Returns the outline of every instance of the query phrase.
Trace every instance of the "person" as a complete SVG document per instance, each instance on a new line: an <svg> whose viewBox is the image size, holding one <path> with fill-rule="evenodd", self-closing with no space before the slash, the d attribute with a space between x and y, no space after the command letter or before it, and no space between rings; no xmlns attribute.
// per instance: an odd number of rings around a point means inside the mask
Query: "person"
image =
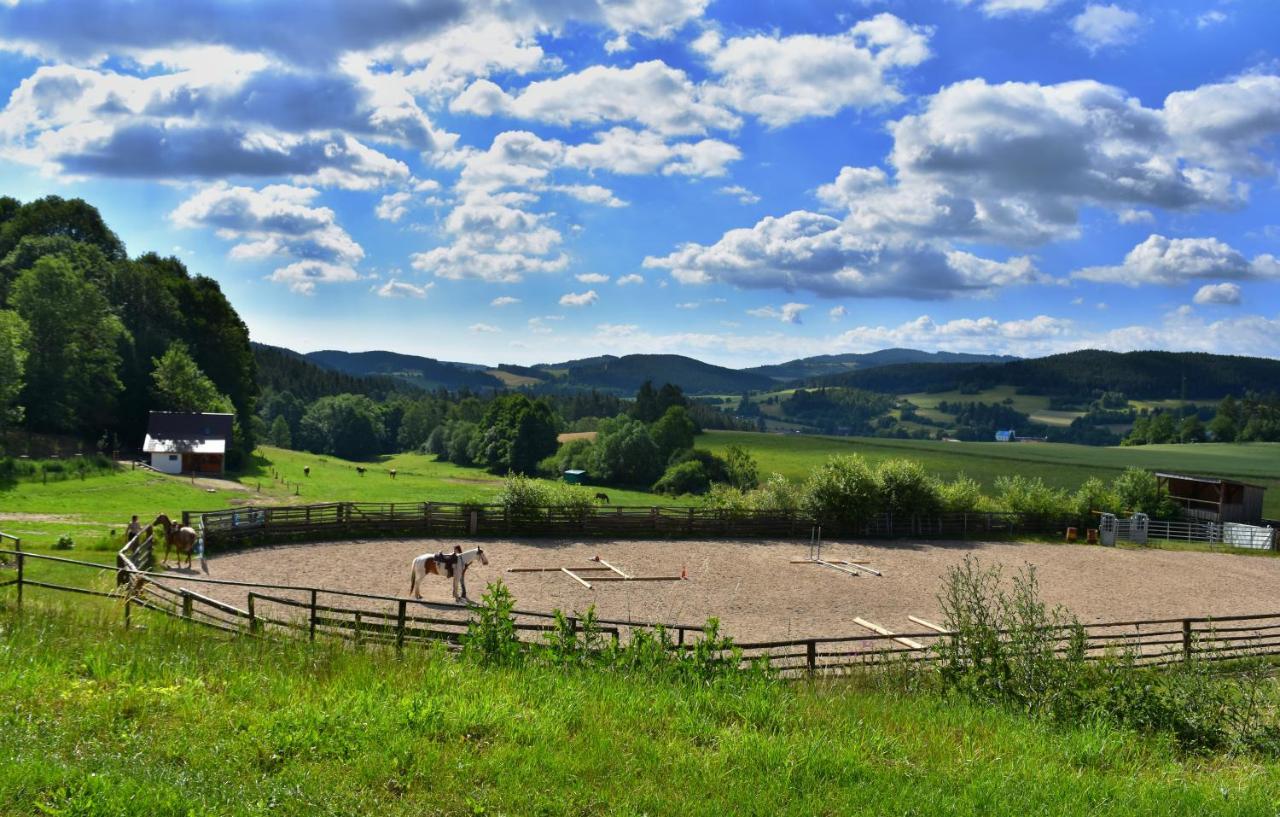
<svg viewBox="0 0 1280 817"><path fill-rule="evenodd" d="M141 533L141 527L138 516L136 514L132 516L131 520L126 529L126 541L131 541Z"/></svg>

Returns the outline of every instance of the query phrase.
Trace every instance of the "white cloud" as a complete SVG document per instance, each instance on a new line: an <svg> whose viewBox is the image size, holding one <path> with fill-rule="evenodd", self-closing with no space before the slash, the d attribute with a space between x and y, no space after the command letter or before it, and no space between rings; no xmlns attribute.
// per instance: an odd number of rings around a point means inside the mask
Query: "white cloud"
<svg viewBox="0 0 1280 817"><path fill-rule="evenodd" d="M501 329L493 325L482 323L476 323L468 326L468 331L474 333L483 334L500 333Z"/></svg>
<svg viewBox="0 0 1280 817"><path fill-rule="evenodd" d="M1104 5L1091 3L1078 15L1071 20L1071 27L1077 39L1086 49L1095 52L1104 48L1122 45L1132 41L1142 23L1142 17L1136 13L1112 4Z"/></svg>
<svg viewBox="0 0 1280 817"><path fill-rule="evenodd" d="M1212 9L1197 16L1196 21L1197 28L1204 29L1226 22L1229 18L1224 12L1216 9Z"/></svg>
<svg viewBox="0 0 1280 817"><path fill-rule="evenodd" d="M700 307L701 303L697 301L690 301L686 302L675 303L675 308L683 310L692 310Z"/></svg>
<svg viewBox="0 0 1280 817"><path fill-rule="evenodd" d="M447 279L477 279L492 282L514 283L522 280L525 275L559 271L569 263L567 255L555 251L563 239L559 231L545 224L546 216L503 204L491 199L482 197L455 207L445 220L444 232L452 238L452 244L412 255L413 267Z"/></svg>
<svg viewBox="0 0 1280 817"><path fill-rule="evenodd" d="M635 123L663 135L697 135L712 130L734 130L741 121L724 107L704 100L702 91L681 71L658 60L652 60L624 68L595 65L574 73L532 83L511 95L490 80L477 80L450 103L450 111L484 116L500 115L562 126Z"/></svg>
<svg viewBox="0 0 1280 817"><path fill-rule="evenodd" d="M747 314L762 318L776 319L789 324L802 324L801 313L810 308L809 304L790 302L777 307L768 306L747 310Z"/></svg>
<svg viewBox="0 0 1280 817"><path fill-rule="evenodd" d="M584 202L601 205L612 208L618 208L628 206L628 202L618 198L611 190L600 185L586 184L577 184L575 185L561 185L554 187L556 191L564 193Z"/></svg>
<svg viewBox="0 0 1280 817"><path fill-rule="evenodd" d="M797 210L780 218L766 217L752 227L731 230L712 246L688 243L665 257L646 257L645 267L668 269L681 283L698 284L719 281L745 288L799 289L827 296L893 296L913 298L944 298L966 292L979 294L1000 286L1046 281L1028 257L1016 257L1000 263L957 251L946 251L916 242L900 242L850 230L845 223L829 216Z"/></svg>
<svg viewBox="0 0 1280 817"><path fill-rule="evenodd" d="M717 193L734 197L742 204L753 204L760 201L760 197L745 187L738 185L731 185L718 188Z"/></svg>
<svg viewBox="0 0 1280 817"><path fill-rule="evenodd" d="M403 298L407 297L418 298L425 298L429 290L434 286L434 282L430 282L423 286L416 285L392 278L380 286L376 286L372 289L379 297L388 298Z"/></svg>
<svg viewBox="0 0 1280 817"><path fill-rule="evenodd" d="M1128 253L1120 265L1083 268L1075 272L1074 277L1093 281L1125 284L1134 288L1145 284L1172 285L1199 279L1213 278L1239 280L1280 277L1280 262L1272 255L1260 255L1250 261L1243 254L1216 238L1173 238L1152 234Z"/></svg>
<svg viewBox="0 0 1280 817"><path fill-rule="evenodd" d="M978 0L977 4L987 17L996 17L1016 15L1032 15L1048 12L1063 2L1063 0ZM966 6L973 4L974 0L957 0L959 5Z"/></svg>
<svg viewBox="0 0 1280 817"><path fill-rule="evenodd" d="M316 283L357 280L358 276L353 267L364 257L364 249L338 224L333 209L311 206L320 193L317 189L272 184L259 190L219 182L198 191L171 212L169 218L177 227L213 229L220 238L235 242L228 255L235 260L255 260L269 258L293 259L298 262L276 271L271 280L287 282L295 291L310 292Z"/></svg>
<svg viewBox="0 0 1280 817"><path fill-rule="evenodd" d="M1227 82L1210 84L1191 90L1172 93L1165 99L1164 116L1170 133L1184 154L1209 165L1257 175L1273 173L1275 156L1271 149L1280 131L1280 76L1268 74L1243 76Z"/></svg>
<svg viewBox="0 0 1280 817"><path fill-rule="evenodd" d="M614 282L619 286L638 285L644 283L644 277L635 273L621 276Z"/></svg>
<svg viewBox="0 0 1280 817"><path fill-rule="evenodd" d="M712 177L725 175L727 165L742 158L741 151L734 145L715 139L703 139L696 142L669 143L659 133L643 132L620 126L595 134L595 141L569 147L566 152L565 161L568 166L588 170L604 170L621 175L640 175L660 172L665 175L685 175L699 177Z"/></svg>
<svg viewBox="0 0 1280 817"><path fill-rule="evenodd" d="M596 273L575 274L575 279L582 283L595 284L607 283L611 278L607 275Z"/></svg>
<svg viewBox="0 0 1280 817"><path fill-rule="evenodd" d="M547 317L534 317L527 320L528 331L532 334L539 335L545 335L552 334L554 330L546 324Z"/></svg>
<svg viewBox="0 0 1280 817"><path fill-rule="evenodd" d="M709 70L719 77L718 83L707 88L706 97L755 116L770 127L780 127L805 118L830 116L845 108L874 106L898 101L903 97L887 74L894 69L918 65L929 57L930 29L911 26L892 14L884 13L858 23L846 32L831 36L805 34L782 37L763 34L730 39L722 43L715 36L700 38L696 48L705 55Z"/></svg>
<svg viewBox="0 0 1280 817"><path fill-rule="evenodd" d="M500 296L493 299L490 303L491 307L503 307L520 303L521 299L510 296Z"/></svg>
<svg viewBox="0 0 1280 817"><path fill-rule="evenodd" d="M1227 283L1205 285L1200 287L1194 296L1193 301L1197 304L1218 304L1237 305L1241 303L1241 289L1237 284Z"/></svg>
<svg viewBox="0 0 1280 817"><path fill-rule="evenodd" d="M847 314L847 308L841 304L832 308L828 312L829 318L833 321L841 321Z"/></svg>
<svg viewBox="0 0 1280 817"><path fill-rule="evenodd" d="M576 307L590 306L598 301L599 297L595 290L588 290L582 293L567 293L561 296L558 303L563 306Z"/></svg>
<svg viewBox="0 0 1280 817"><path fill-rule="evenodd" d="M1117 220L1122 224L1150 224L1155 222L1155 218L1154 214L1147 210L1136 209L1132 208L1125 208L1117 212Z"/></svg>
<svg viewBox="0 0 1280 817"><path fill-rule="evenodd" d="M378 218L392 222L398 222L408 211L408 206L412 195L408 192L398 192L384 195L375 209L375 214Z"/></svg>

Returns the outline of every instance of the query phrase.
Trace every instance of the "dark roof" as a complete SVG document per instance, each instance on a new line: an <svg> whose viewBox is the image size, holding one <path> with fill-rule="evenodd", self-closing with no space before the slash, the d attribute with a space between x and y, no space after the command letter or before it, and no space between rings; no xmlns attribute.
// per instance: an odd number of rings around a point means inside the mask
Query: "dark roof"
<svg viewBox="0 0 1280 817"><path fill-rule="evenodd" d="M1243 482L1236 480L1231 480L1212 477L1206 477L1165 472L1157 472L1155 475L1159 478L1187 481L1219 485L1227 484L1232 485L1241 485L1266 490L1266 486Z"/></svg>
<svg viewBox="0 0 1280 817"><path fill-rule="evenodd" d="M154 439L169 440L231 440L234 415L229 413L209 413L163 412L151 411L149 417L149 421L147 434Z"/></svg>

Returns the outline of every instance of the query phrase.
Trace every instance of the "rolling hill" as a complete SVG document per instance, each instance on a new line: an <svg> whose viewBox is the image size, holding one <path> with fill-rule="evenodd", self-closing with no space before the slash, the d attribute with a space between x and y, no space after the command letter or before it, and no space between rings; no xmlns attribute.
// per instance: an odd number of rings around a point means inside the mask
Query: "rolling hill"
<svg viewBox="0 0 1280 817"><path fill-rule="evenodd" d="M389 376L424 389L444 388L454 390L465 388L474 389L507 388L503 380L485 371L489 367L476 364L446 362L424 357L385 351L351 352L324 350L304 355L305 359L325 368L358 376Z"/></svg>
<svg viewBox="0 0 1280 817"><path fill-rule="evenodd" d="M751 367L742 371L764 375L780 382L804 380L851 371L903 364L962 364L1003 363L1018 360L1015 356L941 352L926 352L918 350L901 348L891 348L869 353L855 353L815 356L794 360L779 364Z"/></svg>
<svg viewBox="0 0 1280 817"><path fill-rule="evenodd" d="M560 365L567 369L567 374L555 382L557 387L588 388L633 393L646 379L658 384L669 382L678 385L689 394L734 393L775 387L775 381L764 375L717 366L684 356L635 354L614 358L603 358Z"/></svg>
<svg viewBox="0 0 1280 817"><path fill-rule="evenodd" d="M809 385L843 386L896 394L958 390L964 392L1011 386L1030 394L1084 396L1100 391L1117 391L1137 399L1168 399L1211 400L1249 390L1265 392L1280 388L1280 360L1222 355L1149 351L1121 353L1092 350L1081 351L996 364L906 363L810 378Z"/></svg>

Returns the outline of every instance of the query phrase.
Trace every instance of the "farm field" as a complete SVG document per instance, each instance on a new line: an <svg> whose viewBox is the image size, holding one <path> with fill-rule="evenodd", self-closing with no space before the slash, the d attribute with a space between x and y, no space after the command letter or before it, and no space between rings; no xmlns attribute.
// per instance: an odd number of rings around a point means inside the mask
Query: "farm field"
<svg viewBox="0 0 1280 817"><path fill-rule="evenodd" d="M702 684L659 675L543 665L492 667L416 649L396 661L387 651L305 643L223 638L148 615L145 627L127 632L80 607L31 602L26 613L0 612L7 659L0 692L15 708L0 736L0 812L168 817L172 815L455 814L721 814L1185 815L1270 813L1280 794L1280 766L1251 757L1198 757L1177 752L1169 742L1100 723L1057 727L925 688L912 692L870 678L784 683L743 676Z"/></svg>
<svg viewBox="0 0 1280 817"><path fill-rule="evenodd" d="M733 443L748 448L759 462L761 474L777 472L793 479L801 479L832 455L859 453L873 463L896 457L920 461L927 469L947 478L963 472L982 483L989 491L997 476L1015 474L1042 478L1050 485L1074 490L1089 476L1111 477L1128 466L1237 478L1268 486L1265 513L1270 517L1280 517L1280 443L1165 445L1130 447L1096 447L1043 443L948 442L925 440L906 440L714 431L699 439L698 446L721 452Z"/></svg>

